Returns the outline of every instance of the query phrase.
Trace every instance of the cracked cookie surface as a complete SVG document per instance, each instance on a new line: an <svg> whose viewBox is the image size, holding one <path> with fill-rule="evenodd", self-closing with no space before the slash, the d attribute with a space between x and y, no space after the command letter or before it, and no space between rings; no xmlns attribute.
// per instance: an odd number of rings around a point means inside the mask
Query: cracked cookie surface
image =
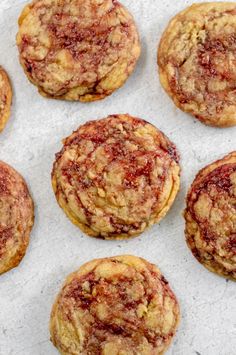
<svg viewBox="0 0 236 355"><path fill-rule="evenodd" d="M28 246L30 233L33 225L34 215L34 209L32 200L25 182L21 176L11 167L5 163L0 161L0 275L15 267L19 264L24 256Z"/></svg>
<svg viewBox="0 0 236 355"><path fill-rule="evenodd" d="M180 177L179 157L175 147L164 134L155 127L143 120L127 115L113 115L101 120L91 121L82 126L68 138L64 140L64 146L61 152L57 154L52 173L52 185L59 204L71 220L90 236L108 239L120 239L132 237L140 234L146 229L163 218L171 206L179 189Z"/></svg>
<svg viewBox="0 0 236 355"><path fill-rule="evenodd" d="M128 255L94 260L84 265L76 272L69 276L57 298L52 310L50 325L51 339L62 355L76 355L80 354L87 355L133 355L137 354L144 355L157 355L162 354L167 350L174 335L179 321L180 314L178 302L168 283L156 266L140 258Z"/></svg>
<svg viewBox="0 0 236 355"><path fill-rule="evenodd" d="M38 87L41 94L48 97L68 100L91 101L102 99L109 95L123 85L134 69L141 52L138 33L132 16L117 0L36 0L25 7L19 19L19 31L17 37L17 43L20 55L20 61L29 80Z"/></svg>
<svg viewBox="0 0 236 355"><path fill-rule="evenodd" d="M12 100L12 89L10 81L8 76L5 70L0 66L0 132L4 129L10 115L10 111Z"/></svg>
<svg viewBox="0 0 236 355"><path fill-rule="evenodd" d="M185 211L186 227L186 237L187 243L193 254L198 260L201 263L210 270L220 275L236 281L236 152L233 152L224 158L212 164L201 170L195 179L189 191L187 199L187 207Z"/></svg>
<svg viewBox="0 0 236 355"><path fill-rule="evenodd" d="M162 86L180 109L191 114L204 123L209 125L223 127L236 125L236 85L235 87L236 76L236 4L232 2L214 2L208 3L195 4L180 13L172 19L162 37L159 48L158 55L159 73Z"/></svg>

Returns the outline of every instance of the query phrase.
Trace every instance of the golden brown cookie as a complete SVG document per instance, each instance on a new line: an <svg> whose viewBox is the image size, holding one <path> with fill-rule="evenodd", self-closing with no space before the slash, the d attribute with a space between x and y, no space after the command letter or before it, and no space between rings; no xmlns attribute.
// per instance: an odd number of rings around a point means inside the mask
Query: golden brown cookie
<svg viewBox="0 0 236 355"><path fill-rule="evenodd" d="M180 177L179 157L175 147L164 134L152 125L143 120L126 115L114 115L103 119L89 122L82 126L68 138L64 140L64 147L56 156L52 174L52 185L59 204L71 220L90 236L108 239L120 239L132 237L141 233L146 229L163 218L171 206L179 189Z"/></svg>
<svg viewBox="0 0 236 355"><path fill-rule="evenodd" d="M44 96L60 99L70 100L89 101L100 100L111 94L123 85L134 69L141 52L139 37L133 18L126 8L116 0L35 0L25 7L19 19L19 31L17 37L17 43L20 55L20 61L29 80L39 88L39 92Z"/></svg>
<svg viewBox="0 0 236 355"><path fill-rule="evenodd" d="M10 115L10 111L12 100L12 90L10 81L8 76L5 70L0 66L0 132L3 130L8 120Z"/></svg>
<svg viewBox="0 0 236 355"><path fill-rule="evenodd" d="M50 324L51 340L62 355L101 355L152 355L163 354L167 350L179 324L180 312L177 299L157 267L143 259L127 255L94 260L84 265L76 272L69 276L57 298L52 310Z"/></svg>
<svg viewBox="0 0 236 355"><path fill-rule="evenodd" d="M220 275L236 281L236 152L233 152L224 158L209 165L199 172L194 181L189 191L187 198L187 207L185 211L186 227L186 237L187 243L193 254L206 268Z"/></svg>
<svg viewBox="0 0 236 355"><path fill-rule="evenodd" d="M24 256L28 246L30 233L33 225L34 217L34 209L32 200L25 182L21 175L11 167L5 163L0 161L0 275L15 267L19 264Z"/></svg>
<svg viewBox="0 0 236 355"><path fill-rule="evenodd" d="M162 85L177 106L184 111L190 113L205 124L215 126L224 127L236 125L236 8L236 2L214 2L210 3L204 3L194 4L177 15L171 20L165 32L162 37L159 48L158 59L160 78Z"/></svg>

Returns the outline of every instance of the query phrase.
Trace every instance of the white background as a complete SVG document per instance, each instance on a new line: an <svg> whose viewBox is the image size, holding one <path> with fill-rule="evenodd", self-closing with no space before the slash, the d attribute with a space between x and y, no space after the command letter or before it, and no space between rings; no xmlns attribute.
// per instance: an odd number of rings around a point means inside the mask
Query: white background
<svg viewBox="0 0 236 355"><path fill-rule="evenodd" d="M175 108L171 101L160 87L157 72L156 58L157 44L168 21L173 15L191 3L190 1L156 0L122 1L134 15L139 29L142 43L142 55L135 72L123 88L105 100L91 104L70 103L44 99L37 92L36 88L28 82L19 64L15 38L17 30L17 19L26 0L0 0L0 62L8 71L11 77L14 89L14 98L11 118L5 130L0 136L0 159L12 165L25 177L34 198L36 209L36 220L27 254L20 266L16 269L0 277L0 355L57 355L49 340L48 324L51 306L67 274L75 270L83 263L94 258L129 253L144 257L158 265L170 283L178 298L181 306L182 318L180 327L168 355L236 355L236 285L207 271L192 256L185 243L182 213L187 189L199 169L236 148L235 134L236 128L218 129L207 127ZM56 203L51 186L50 175L55 153L61 149L61 139L68 135L80 125L88 120L102 118L114 113L129 113L148 120L162 130L176 143L182 158L182 183L181 190L172 209L163 221L134 240L112 242L93 239L86 236L67 219Z"/></svg>

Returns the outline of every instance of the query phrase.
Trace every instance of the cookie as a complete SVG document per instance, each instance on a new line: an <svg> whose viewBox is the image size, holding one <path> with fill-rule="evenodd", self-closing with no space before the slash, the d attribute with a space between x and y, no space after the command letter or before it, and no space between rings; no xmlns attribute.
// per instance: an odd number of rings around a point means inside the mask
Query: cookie
<svg viewBox="0 0 236 355"><path fill-rule="evenodd" d="M12 89L10 81L8 76L5 70L0 66L0 132L3 131L8 120L10 115L10 111L12 100Z"/></svg>
<svg viewBox="0 0 236 355"><path fill-rule="evenodd" d="M0 161L0 274L2 274L17 266L21 261L24 256L28 246L30 233L33 225L34 217L34 209L32 200L25 182L21 175L11 167L5 163Z"/></svg>
<svg viewBox="0 0 236 355"><path fill-rule="evenodd" d="M143 120L127 115L113 115L101 120L91 121L82 126L68 138L64 140L64 148L57 154L52 173L52 185L59 204L73 223L80 227L87 235L108 239L120 239L132 237L140 234L146 229L163 218L171 206L179 189L180 177L179 157L175 147L164 134L152 125Z"/></svg>
<svg viewBox="0 0 236 355"><path fill-rule="evenodd" d="M201 264L211 271L225 277L236 281L236 152L233 152L224 158L209 165L199 172L194 181L189 191L187 198L187 207L185 211L186 227L186 237L187 243L193 254Z"/></svg>
<svg viewBox="0 0 236 355"><path fill-rule="evenodd" d="M236 92L235 88L236 74L236 6L235 2L213 2L195 4L187 8L172 19L162 37L159 48L158 55L159 73L162 86L180 109L193 115L203 123L213 126L224 127L236 125Z"/></svg>
<svg viewBox="0 0 236 355"><path fill-rule="evenodd" d="M126 8L116 0L35 0L25 7L19 19L19 31L17 37L17 43L20 55L20 61L29 80L38 87L39 91L43 96L61 99L86 102L103 99L122 86L133 71L141 51L138 32L133 18Z"/></svg>
<svg viewBox="0 0 236 355"><path fill-rule="evenodd" d="M76 272L69 276L57 298L52 310L50 325L51 340L61 354L68 355L90 354L97 355L116 355L120 354L135 355L163 354L167 350L179 324L180 312L178 302L168 283L156 266L138 257L127 255L94 260L84 265Z"/></svg>

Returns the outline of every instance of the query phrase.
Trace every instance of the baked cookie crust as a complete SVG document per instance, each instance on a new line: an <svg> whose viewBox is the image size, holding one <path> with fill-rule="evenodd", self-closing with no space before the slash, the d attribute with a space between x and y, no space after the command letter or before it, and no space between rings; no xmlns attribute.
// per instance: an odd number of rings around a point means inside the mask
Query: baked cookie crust
<svg viewBox="0 0 236 355"><path fill-rule="evenodd" d="M167 350L179 324L180 312L178 302L168 283L156 266L140 258L127 255L94 260L84 265L76 272L69 276L57 298L52 310L50 324L51 340L62 355L74 355L85 354L101 355L135 354L146 355L153 354L157 355L162 354Z"/></svg>
<svg viewBox="0 0 236 355"><path fill-rule="evenodd" d="M213 126L224 127L236 125L236 89L235 85L236 79L236 2L212 2L210 3L196 3L175 16L170 22L162 37L159 47L158 54L158 60L160 79L162 86L175 103L180 109L193 115L203 123Z"/></svg>
<svg viewBox="0 0 236 355"><path fill-rule="evenodd" d="M186 228L185 230L187 243L193 254L197 259L201 263L209 270L227 278L236 281L236 152L232 152L224 158L213 163L202 169L196 177L189 191L187 198L187 207L185 211Z"/></svg>
<svg viewBox="0 0 236 355"><path fill-rule="evenodd" d="M52 173L52 184L58 203L73 223L80 227L84 232L91 236L107 239L122 239L137 236L147 228L161 220L170 208L179 189L180 179L179 157L175 147L164 134L155 127L143 120L127 115L113 115L101 120L91 121L82 126L68 138L64 140L64 148L57 154Z"/></svg>
<svg viewBox="0 0 236 355"><path fill-rule="evenodd" d="M10 112L12 100L12 89L11 85L10 80L5 70L0 66L0 132L2 132L5 127L8 120L10 116Z"/></svg>
<svg viewBox="0 0 236 355"><path fill-rule="evenodd" d="M76 101L88 102L102 99L109 95L122 86L133 71L140 54L141 50L138 32L132 16L122 4L115 0L35 0L25 7L19 19L19 31L17 37L17 43L20 55L20 61L29 80L38 87L40 94L47 97Z"/></svg>
<svg viewBox="0 0 236 355"><path fill-rule="evenodd" d="M25 182L21 175L4 162L0 161L0 274L2 274L17 266L21 261L25 254L29 241L30 234L34 220L34 206Z"/></svg>

